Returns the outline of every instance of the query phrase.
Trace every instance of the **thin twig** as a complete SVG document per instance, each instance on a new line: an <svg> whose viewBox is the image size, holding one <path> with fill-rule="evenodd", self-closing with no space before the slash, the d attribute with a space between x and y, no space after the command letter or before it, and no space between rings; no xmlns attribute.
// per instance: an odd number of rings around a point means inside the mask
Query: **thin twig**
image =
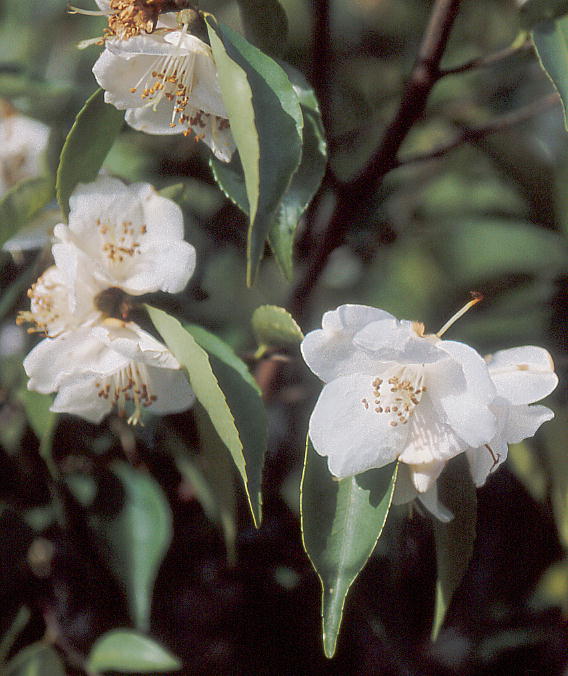
<svg viewBox="0 0 568 676"><path fill-rule="evenodd" d="M336 207L321 241L308 265L302 278L292 291L288 307L295 317L301 319L305 312L309 295L323 270L332 251L340 245L349 227L361 219L361 205L368 204L384 177L396 164L398 151L412 127L423 115L430 92L440 77L440 62L447 44L450 32L458 13L461 0L436 0L429 19L416 60L404 90L401 102L394 118L387 128L377 149L365 167L354 180L340 186L338 190Z"/></svg>
<svg viewBox="0 0 568 676"><path fill-rule="evenodd" d="M560 102L559 93L552 93L512 112L501 116L484 125L473 127L466 127L450 141L439 145L427 152L410 156L399 160L395 166L399 167L439 158L466 143L479 140L494 133L510 128L552 108Z"/></svg>
<svg viewBox="0 0 568 676"><path fill-rule="evenodd" d="M521 44L514 44L487 56L478 57L455 67L440 70L440 77L445 77L449 75L459 74L476 69L487 67L516 55L533 49L533 44L529 39Z"/></svg>

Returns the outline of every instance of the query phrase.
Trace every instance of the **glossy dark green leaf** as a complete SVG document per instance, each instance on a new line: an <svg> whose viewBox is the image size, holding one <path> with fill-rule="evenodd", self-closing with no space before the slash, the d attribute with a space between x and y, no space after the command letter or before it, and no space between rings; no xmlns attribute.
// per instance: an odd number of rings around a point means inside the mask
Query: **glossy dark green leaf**
<svg viewBox="0 0 568 676"><path fill-rule="evenodd" d="M288 65L283 64L298 96L304 120L302 159L276 211L269 233L269 244L281 269L289 281L293 275L293 249L296 230L301 217L317 190L323 177L327 161L327 146L318 103L313 90L300 72ZM212 157L210 163L215 179L227 197L247 215L249 211L244 174L239 156L235 155L228 165Z"/></svg>
<svg viewBox="0 0 568 676"><path fill-rule="evenodd" d="M172 533L172 516L166 497L160 486L149 474L135 469L123 462L114 462L111 466L112 471L119 483L120 491L117 498L118 503L104 512L92 510L89 522L103 554L116 578L125 590L132 619L139 631L147 631L149 627L152 593L156 575L171 541Z"/></svg>
<svg viewBox="0 0 568 676"><path fill-rule="evenodd" d="M174 655L152 639L140 633L127 629L114 629L97 639L90 652L87 661L87 666L90 671L95 672L115 671L132 674L155 673L162 673L181 670L181 661Z"/></svg>
<svg viewBox="0 0 568 676"><path fill-rule="evenodd" d="M252 326L259 348L260 354L270 347L278 347L298 345L304 338L302 331L296 322L288 311L281 307L272 305L264 305L257 308L254 312L252 318Z"/></svg>
<svg viewBox="0 0 568 676"><path fill-rule="evenodd" d="M532 37L542 67L545 71L560 95L563 108L565 126L568 130L568 120L567 116L568 104L568 16L562 18L539 23L533 28Z"/></svg>
<svg viewBox="0 0 568 676"><path fill-rule="evenodd" d="M295 234L300 219L321 184L327 162L327 147L324 130L318 103L313 89L301 73L287 64L285 68L299 98L304 121L302 159L282 200L269 234L269 243L279 265L287 279L291 281L293 274L293 254Z"/></svg>
<svg viewBox="0 0 568 676"><path fill-rule="evenodd" d="M103 89L98 89L89 98L77 116L63 147L57 172L56 187L57 199L63 212L67 218L69 211L69 198L78 183L94 181L116 137L120 131L123 123L124 112L118 110L113 106L104 102L104 93Z"/></svg>
<svg viewBox="0 0 568 676"><path fill-rule="evenodd" d="M48 175L35 178L27 179L13 186L0 200L0 248L22 228L50 202L54 194L53 178Z"/></svg>
<svg viewBox="0 0 568 676"><path fill-rule="evenodd" d="M435 639L443 623L447 609L454 593L461 581L472 556L476 533L477 511L477 499L475 486L471 478L465 454L461 454L448 463L438 481L439 501L454 514L453 520L446 524L434 519L434 531L436 543L436 553L438 578L436 592L436 602L432 638Z"/></svg>
<svg viewBox="0 0 568 676"><path fill-rule="evenodd" d="M282 6L278 0L237 0L247 40L264 52L276 56L281 55L285 47L288 28L287 16Z"/></svg>
<svg viewBox="0 0 568 676"><path fill-rule="evenodd" d="M280 203L301 160L303 120L297 94L281 66L229 28L217 22L209 15L207 21L210 40L218 70L220 85L244 172L246 191L250 211L247 247L247 282L250 286L254 281L264 250L265 243Z"/></svg>
<svg viewBox="0 0 568 676"><path fill-rule="evenodd" d="M55 650L47 643L40 641L24 648L10 661L6 668L6 676L65 676L65 669L63 663Z"/></svg>
<svg viewBox="0 0 568 676"><path fill-rule="evenodd" d="M565 14L568 14L568 0L526 0L520 8L520 18L522 27L526 30L530 30L538 24L544 21L549 21L560 17Z"/></svg>
<svg viewBox="0 0 568 676"><path fill-rule="evenodd" d="M172 352L188 373L190 382L197 398L209 416L218 435L230 452L243 481L255 523L259 525L261 517L261 476L266 443L266 428L265 415L257 385L245 365L228 346L211 334L195 326L184 327L175 319L164 312L147 306L149 314L156 328Z"/></svg>
<svg viewBox="0 0 568 676"><path fill-rule="evenodd" d="M320 579L322 586L323 643L326 656L331 658L335 651L347 592L371 555L384 526L390 507L396 479L396 464L368 471L362 474L336 481L329 472L326 459L318 455L308 442L301 488L301 507L302 529L304 547Z"/></svg>

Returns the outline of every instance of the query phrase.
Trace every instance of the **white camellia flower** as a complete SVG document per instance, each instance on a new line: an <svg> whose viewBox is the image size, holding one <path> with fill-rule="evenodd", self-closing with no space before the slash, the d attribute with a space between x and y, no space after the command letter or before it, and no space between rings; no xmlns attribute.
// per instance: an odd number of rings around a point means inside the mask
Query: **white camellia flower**
<svg viewBox="0 0 568 676"><path fill-rule="evenodd" d="M220 160L229 162L235 147L217 77L217 71L210 46L174 23L172 18L163 15L158 22L156 31L124 39L106 39L105 49L93 67L96 80L105 91L105 101L126 112L125 120L133 128L149 134L194 134L196 140L203 140Z"/></svg>
<svg viewBox="0 0 568 676"><path fill-rule="evenodd" d="M554 417L553 411L543 405L529 406L554 391L558 381L551 356L545 349L534 346L524 346L500 351L486 358L491 378L496 388L497 395L490 407L497 419L497 429L495 435L488 443L476 448L470 448L465 451L473 480L477 487L484 485L489 474L493 472L507 459L509 443L518 443L534 435L541 425ZM437 500L437 489L435 484L422 494L416 490L409 471L400 467L393 502L397 504L407 503L417 497L432 514L442 521L449 521L453 515Z"/></svg>
<svg viewBox="0 0 568 676"><path fill-rule="evenodd" d="M155 414L178 413L193 405L195 397L186 377L177 360L166 347L134 323L108 317L94 327L84 327L67 333L54 340L47 338L36 346L24 360L24 367L30 379L27 387L42 393L58 392L51 409L55 412L76 414L93 423L98 423L116 406L120 415L124 415L129 407L133 409L128 422L134 424L140 423L142 410L147 407Z"/></svg>
<svg viewBox="0 0 568 676"><path fill-rule="evenodd" d="M193 404L194 396L186 377L172 353L162 344L135 324L126 320L131 305L125 293L134 296L159 290L177 292L184 288L195 267L195 249L183 240L183 221L181 211L175 203L158 195L149 184L126 185L113 178L100 178L94 183L79 185L70 199L69 227L60 223L55 229L56 241L52 249L57 264L49 268L29 290L30 311L20 313L17 322L34 324L30 331L43 332L46 337L25 357L24 367L29 379L28 388L43 393L58 392L51 410L76 414L97 423L116 405L122 415L128 406L134 410L128 422L139 423L143 407L149 407L157 414L180 412Z"/></svg>
<svg viewBox="0 0 568 676"><path fill-rule="evenodd" d="M11 187L23 179L32 178L40 175L42 168L41 160L48 143L49 129L46 125L16 112L10 105L0 101L0 195L4 194Z"/></svg>
<svg viewBox="0 0 568 676"><path fill-rule="evenodd" d="M441 340L440 336L448 327L450 322L436 335L425 335L423 325L415 322L401 321L385 311L362 305L344 305L323 315L322 329L308 333L301 346L303 357L310 368L325 384L310 418L309 434L315 449L320 455L327 456L330 472L339 479L386 465L396 460L408 465L413 485L419 493L425 493L432 487L447 460L471 447L479 448L493 439L497 431L496 415L489 408L497 394L486 364L474 349L460 342ZM476 299L453 318L452 322L474 303Z"/></svg>
<svg viewBox="0 0 568 676"><path fill-rule="evenodd" d="M182 211L176 203L159 195L150 184L138 183L127 186L117 179L101 176L93 183L78 185L70 199L69 225L57 224L54 231L56 242L52 249L57 266L72 288L89 273L101 290L113 286L135 296L157 291L176 293L184 289L195 268L195 248L183 240L184 230Z"/></svg>

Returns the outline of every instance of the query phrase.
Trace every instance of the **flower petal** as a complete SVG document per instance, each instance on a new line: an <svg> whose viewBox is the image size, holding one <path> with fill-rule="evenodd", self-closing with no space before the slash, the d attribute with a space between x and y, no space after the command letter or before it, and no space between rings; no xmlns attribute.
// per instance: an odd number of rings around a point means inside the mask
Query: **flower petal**
<svg viewBox="0 0 568 676"><path fill-rule="evenodd" d="M539 400L551 393L559 382L554 370L554 365L551 357L547 350L534 346L523 346L499 351L490 357L488 363L489 372L499 395L505 398L514 405L528 404Z"/></svg>
<svg viewBox="0 0 568 676"><path fill-rule="evenodd" d="M140 362L150 366L168 369L179 369L180 365L168 348L133 322L126 322L110 317L91 329L91 335L109 350L121 356L123 360ZM99 372L99 369L91 369Z"/></svg>
<svg viewBox="0 0 568 676"><path fill-rule="evenodd" d="M394 318L386 318L371 322L354 335L353 341L356 346L368 352L377 361L395 361L399 363L412 364L436 362L443 357L435 344L442 341L433 342L421 335L422 325L406 320L398 320Z"/></svg>
<svg viewBox="0 0 568 676"><path fill-rule="evenodd" d="M323 315L322 324L322 329L312 331L306 335L301 345L301 352L309 368L324 382L328 382L339 376L347 375L353 373L373 373L376 361L364 352L353 345L353 336L370 322L387 318L393 318L390 314L382 310L362 305L341 305L336 310L327 312Z"/></svg>
<svg viewBox="0 0 568 676"><path fill-rule="evenodd" d="M433 365L426 365L426 383L435 408L445 415L447 421L457 435L470 446L477 447L489 442L493 438L496 428L495 415L489 410L489 405L495 397L496 392L484 360L474 349L462 343L451 341L440 341L437 345L438 349L449 355L451 359L446 359Z"/></svg>
<svg viewBox="0 0 568 676"><path fill-rule="evenodd" d="M75 377L68 378L63 382L50 410L59 413L75 414L97 425L111 411L113 404L110 398L98 397L96 383L99 376L89 373L84 373Z"/></svg>
<svg viewBox="0 0 568 676"><path fill-rule="evenodd" d="M408 440L399 458L400 461L414 466L423 465L427 473L427 467L436 462L445 461L465 450L467 444L455 434L451 426L441 420L434 409L429 395L425 394L414 411L410 420L410 432Z"/></svg>
<svg viewBox="0 0 568 676"><path fill-rule="evenodd" d="M427 510L440 521L444 523L450 522L454 517L453 513L449 510L441 503L439 502L438 495L437 484L434 484L429 490L424 493L419 494L418 498Z"/></svg>
<svg viewBox="0 0 568 676"><path fill-rule="evenodd" d="M58 389L60 382L71 375L92 371L102 374L112 373L126 365L128 360L117 352L108 349L97 337L93 336L89 327L82 327L54 339L47 338L42 341L29 353L24 361L24 367L29 378L28 389L44 393L52 392Z"/></svg>
<svg viewBox="0 0 568 676"><path fill-rule="evenodd" d="M195 396L189 384L186 374L180 369L159 368L151 366L147 366L147 371L149 379L149 387L153 395L157 397L148 409L151 413L160 415L181 412L191 407L195 401Z"/></svg>
<svg viewBox="0 0 568 676"><path fill-rule="evenodd" d="M495 471L507 459L508 451L508 446L503 435L498 435L488 444L478 448L471 448L466 451L466 455L469 465L471 476L476 486L480 487L484 485L489 475Z"/></svg>
<svg viewBox="0 0 568 676"><path fill-rule="evenodd" d="M504 435L508 443L519 443L525 439L534 436L537 431L542 424L554 418L554 412L547 407L540 405L521 405L510 407L509 416L504 429Z"/></svg>
<svg viewBox="0 0 568 676"><path fill-rule="evenodd" d="M325 385L310 418L309 434L315 449L320 455L328 456L329 469L334 476L342 478L360 473L372 468L382 467L395 460L402 449L408 436L408 425L390 426L390 417L375 413L372 401L373 378L365 375L353 375L340 377Z"/></svg>
<svg viewBox="0 0 568 676"><path fill-rule="evenodd" d="M97 82L105 91L104 98L105 102L113 105L119 110L141 107L146 103L141 97L140 91L131 91L139 81L143 81L146 74L151 68L156 57L152 55L141 55L134 58L127 58L116 54L107 47L101 54L95 63L92 70Z"/></svg>

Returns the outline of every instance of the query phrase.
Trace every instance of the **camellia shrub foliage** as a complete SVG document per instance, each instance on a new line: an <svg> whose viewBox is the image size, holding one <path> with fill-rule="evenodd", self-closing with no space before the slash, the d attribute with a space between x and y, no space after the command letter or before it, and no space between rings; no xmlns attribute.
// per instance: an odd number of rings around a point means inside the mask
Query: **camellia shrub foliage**
<svg viewBox="0 0 568 676"><path fill-rule="evenodd" d="M388 675L563 674L568 666L568 459L566 377L568 334L568 134L568 3L563 0L232 0L76 0L5 0L0 9L0 530L0 672L8 676L134 674L375 674Z"/></svg>

